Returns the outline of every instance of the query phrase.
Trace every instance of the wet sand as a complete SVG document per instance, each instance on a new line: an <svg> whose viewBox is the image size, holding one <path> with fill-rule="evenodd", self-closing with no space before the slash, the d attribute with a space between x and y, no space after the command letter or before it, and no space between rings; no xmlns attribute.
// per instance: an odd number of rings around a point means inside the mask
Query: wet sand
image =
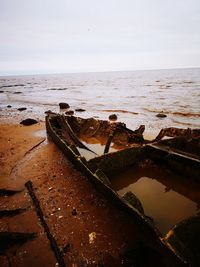
<svg viewBox="0 0 200 267"><path fill-rule="evenodd" d="M130 266L124 259L125 253L135 247L147 238L146 232L142 233L140 228L124 211L120 210L97 191L87 178L75 170L71 164L56 146L46 136L44 121L32 126L22 126L13 122L5 125L5 119L0 128L0 162L1 166L0 181L0 188L22 190L21 192L9 197L0 196L0 210L8 210L22 208L27 209L20 214L12 217L4 217L0 219L0 231L36 233L36 238L25 243L19 246L13 246L8 249L4 255L0 255L0 266L59 266L56 262L55 256L51 250L49 242L37 216L29 195L23 184L29 180L32 180L36 195L39 200L47 223L61 251L63 251L66 266ZM171 266L171 256L162 259L150 253L145 260L149 262L149 266L166 266ZM166 261L167 265L162 262Z"/></svg>

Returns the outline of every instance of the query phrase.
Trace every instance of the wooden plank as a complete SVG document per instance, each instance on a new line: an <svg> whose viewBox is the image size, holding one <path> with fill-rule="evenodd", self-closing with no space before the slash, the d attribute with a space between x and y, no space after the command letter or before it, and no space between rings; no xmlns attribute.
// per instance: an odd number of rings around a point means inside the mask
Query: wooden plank
<svg viewBox="0 0 200 267"><path fill-rule="evenodd" d="M36 196L34 192L33 186L31 181L29 181L25 183L25 187L26 187L34 205L37 215L38 216L46 234L50 242L51 248L53 251L55 255L57 261L60 267L66 267L63 255L58 246L56 241L52 235L48 226L44 218L44 215L42 209L41 209L39 201Z"/></svg>

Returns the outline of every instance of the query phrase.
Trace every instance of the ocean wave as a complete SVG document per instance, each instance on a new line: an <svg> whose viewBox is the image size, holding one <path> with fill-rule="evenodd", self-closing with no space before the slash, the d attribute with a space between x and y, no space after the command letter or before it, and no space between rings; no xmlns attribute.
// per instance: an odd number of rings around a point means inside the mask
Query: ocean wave
<svg viewBox="0 0 200 267"><path fill-rule="evenodd" d="M171 114L180 116L189 117L200 117L200 114L199 113L185 112L171 112Z"/></svg>
<svg viewBox="0 0 200 267"><path fill-rule="evenodd" d="M183 83L186 84L194 84L194 81L188 80L184 80Z"/></svg>
<svg viewBox="0 0 200 267"><path fill-rule="evenodd" d="M172 118L172 122L180 125L191 126L193 127L191 128L195 128L194 125L194 121L193 123L185 122L173 119ZM198 125L195 127L200 127Z"/></svg>
<svg viewBox="0 0 200 267"><path fill-rule="evenodd" d="M16 84L12 85L6 85L0 86L0 89L14 87L21 87L26 85L23 84Z"/></svg>
<svg viewBox="0 0 200 267"><path fill-rule="evenodd" d="M137 115L140 113L125 110L115 109L105 109L107 110L102 110L100 111L107 112L111 112L124 113L136 115Z"/></svg>
<svg viewBox="0 0 200 267"><path fill-rule="evenodd" d="M159 85L159 88L162 89L168 89L172 87L172 85Z"/></svg>
<svg viewBox="0 0 200 267"><path fill-rule="evenodd" d="M161 112L164 112L163 110L160 110L160 109L150 109L151 108L146 107L142 109L149 112L152 112L152 113L161 113ZM166 112L165 113L166 113Z"/></svg>
<svg viewBox="0 0 200 267"><path fill-rule="evenodd" d="M55 107L59 105L56 103L52 103L40 102L37 100L33 101L35 100L20 99L14 99L13 102L16 103L23 103L23 105L28 104L35 106L55 106Z"/></svg>
<svg viewBox="0 0 200 267"><path fill-rule="evenodd" d="M50 88L46 90L59 90L59 91L63 90L67 90L69 88Z"/></svg>
<svg viewBox="0 0 200 267"><path fill-rule="evenodd" d="M143 108L143 110L153 113L160 113L171 114L180 116L185 117L200 117L200 113L190 112L185 112L173 111L169 111L157 109Z"/></svg>

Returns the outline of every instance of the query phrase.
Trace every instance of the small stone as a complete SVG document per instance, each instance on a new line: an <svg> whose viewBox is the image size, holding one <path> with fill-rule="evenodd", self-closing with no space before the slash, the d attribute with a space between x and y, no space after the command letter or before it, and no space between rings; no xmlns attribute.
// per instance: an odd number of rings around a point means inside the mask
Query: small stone
<svg viewBox="0 0 200 267"><path fill-rule="evenodd" d="M115 121L116 119L117 121L117 115L116 114L112 114L109 116L109 120Z"/></svg>
<svg viewBox="0 0 200 267"><path fill-rule="evenodd" d="M16 109L19 111L23 111L27 109L28 108L23 107L21 108Z"/></svg>
<svg viewBox="0 0 200 267"><path fill-rule="evenodd" d="M32 125L38 123L38 121L34 119L30 118L27 118L27 119L21 121L20 124L27 126Z"/></svg>
<svg viewBox="0 0 200 267"><path fill-rule="evenodd" d="M80 108L75 109L76 112L83 112L87 110Z"/></svg>
<svg viewBox="0 0 200 267"><path fill-rule="evenodd" d="M70 108L69 104L67 103L61 102L60 104L59 102L60 109L66 109Z"/></svg>
<svg viewBox="0 0 200 267"><path fill-rule="evenodd" d="M163 113L159 113L155 116L159 118L163 118L167 117L167 115Z"/></svg>
<svg viewBox="0 0 200 267"><path fill-rule="evenodd" d="M95 232L91 232L89 235L89 244L93 244L95 241L96 237L96 233Z"/></svg>
<svg viewBox="0 0 200 267"><path fill-rule="evenodd" d="M52 213L55 213L56 212L56 208L55 207L52 209Z"/></svg>
<svg viewBox="0 0 200 267"><path fill-rule="evenodd" d="M71 214L73 215L71 216L76 216L77 215L77 211L76 208L73 208Z"/></svg>
<svg viewBox="0 0 200 267"><path fill-rule="evenodd" d="M4 93L4 91L0 91L0 93Z"/></svg>
<svg viewBox="0 0 200 267"><path fill-rule="evenodd" d="M11 105L7 105L7 108L11 108L12 106Z"/></svg>

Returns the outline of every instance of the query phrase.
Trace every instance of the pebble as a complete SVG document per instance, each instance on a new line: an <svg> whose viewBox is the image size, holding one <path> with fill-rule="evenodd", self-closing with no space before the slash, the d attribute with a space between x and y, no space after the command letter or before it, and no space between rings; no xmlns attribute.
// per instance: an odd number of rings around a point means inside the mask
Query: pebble
<svg viewBox="0 0 200 267"><path fill-rule="evenodd" d="M77 211L76 208L73 208L71 213L74 217L75 216L77 215Z"/></svg>
<svg viewBox="0 0 200 267"><path fill-rule="evenodd" d="M27 109L28 108L23 107L21 108L16 109L19 111L23 111Z"/></svg>
<svg viewBox="0 0 200 267"><path fill-rule="evenodd" d="M34 119L30 118L27 118L27 119L21 121L20 124L27 126L32 125L38 123L38 121Z"/></svg>
<svg viewBox="0 0 200 267"><path fill-rule="evenodd" d="M80 108L75 109L76 112L83 112L87 110Z"/></svg>
<svg viewBox="0 0 200 267"><path fill-rule="evenodd" d="M109 120L115 121L116 119L117 121L117 115L116 114L113 114L109 115Z"/></svg>
<svg viewBox="0 0 200 267"><path fill-rule="evenodd" d="M155 116L159 118L163 118L167 117L167 115L163 113L159 113Z"/></svg>
<svg viewBox="0 0 200 267"><path fill-rule="evenodd" d="M89 244L93 244L95 241L96 237L96 233L95 232L91 232L89 235Z"/></svg>
<svg viewBox="0 0 200 267"><path fill-rule="evenodd" d="M59 104L60 109L66 109L70 108L69 104L67 103L62 102L60 103Z"/></svg>

